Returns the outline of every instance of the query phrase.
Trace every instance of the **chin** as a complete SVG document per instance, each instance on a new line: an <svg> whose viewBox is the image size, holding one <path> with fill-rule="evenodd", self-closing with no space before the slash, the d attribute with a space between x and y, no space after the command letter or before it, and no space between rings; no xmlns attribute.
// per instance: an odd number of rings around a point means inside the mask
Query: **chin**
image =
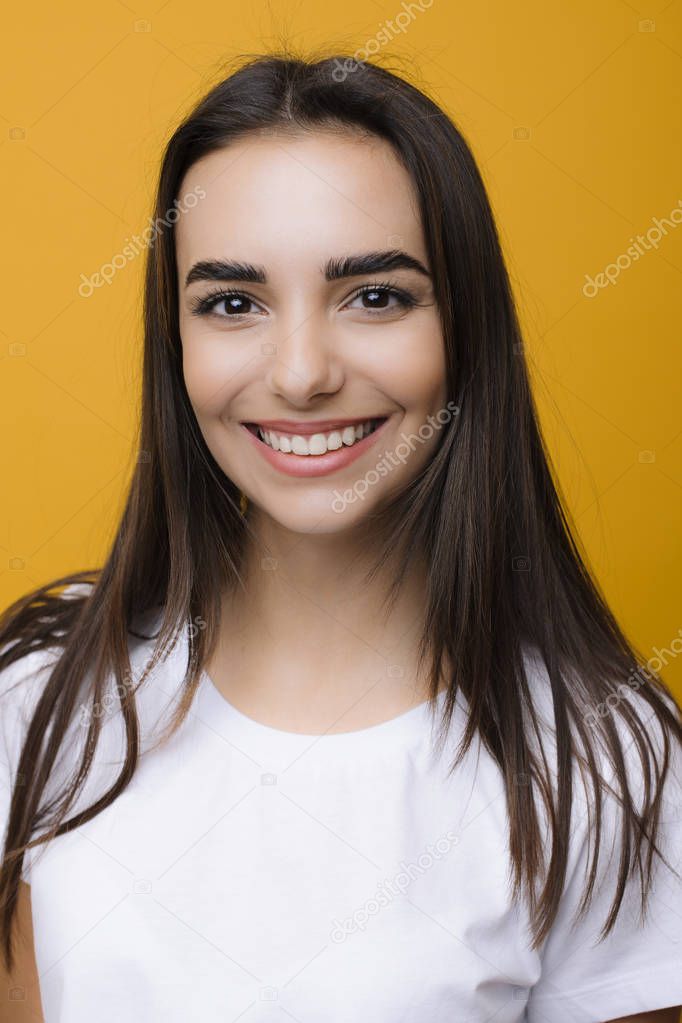
<svg viewBox="0 0 682 1023"><path fill-rule="evenodd" d="M337 502L336 494L343 494L347 488L330 488L321 493L301 495L298 499L292 497L284 501L255 501L259 511L267 516L283 528L295 533L305 535L323 535L340 534L357 525L369 514L376 501L376 497L371 500L356 498L351 502Z"/></svg>

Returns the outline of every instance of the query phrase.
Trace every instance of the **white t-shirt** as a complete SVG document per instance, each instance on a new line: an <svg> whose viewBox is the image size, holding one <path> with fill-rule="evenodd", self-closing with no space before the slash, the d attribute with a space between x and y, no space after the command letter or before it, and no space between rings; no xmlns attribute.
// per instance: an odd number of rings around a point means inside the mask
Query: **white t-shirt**
<svg viewBox="0 0 682 1023"><path fill-rule="evenodd" d="M567 882L558 919L540 950L531 952L527 916L509 897L507 811L500 769L477 740L456 772L447 778L446 752L454 753L466 716L461 696L444 755L434 757L426 704L366 730L318 737L284 732L254 721L230 705L204 673L187 721L166 745L145 753L128 788L107 809L81 827L29 852L22 875L31 885L35 949L46 1023L184 1023L196 1019L208 1023L443 1023L590 1023L682 1003L682 884L668 872L659 873L647 923L639 929L636 900L627 904L607 941L593 948L612 897L617 864L614 860L586 919L571 932L571 917L581 894L588 836L578 788ZM10 783L47 654L33 653L0 674L3 751L1 815L5 829ZM144 735L166 723L186 665L187 633L137 692ZM94 772L75 806L83 809L115 779L123 748L121 713L102 704L103 731ZM681 779L679 764L666 792L662 848L678 870L682 870ZM151 654L152 642L135 641L130 647L134 672ZM85 729L80 720L59 769L68 769Z"/></svg>

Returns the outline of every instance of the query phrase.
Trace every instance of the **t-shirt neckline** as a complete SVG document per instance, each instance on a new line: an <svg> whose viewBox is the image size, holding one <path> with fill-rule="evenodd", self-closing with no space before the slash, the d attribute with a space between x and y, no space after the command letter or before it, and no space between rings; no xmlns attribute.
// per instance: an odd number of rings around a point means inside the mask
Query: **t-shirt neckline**
<svg viewBox="0 0 682 1023"><path fill-rule="evenodd" d="M433 727L429 699L389 719L361 729L340 732L304 733L283 730L267 724L245 714L233 705L217 687L205 669L201 673L199 686L200 702L208 716L208 720L223 721L234 738L266 745L270 747L293 748L313 744L338 751L342 747L378 746L385 743L411 737ZM441 690L437 697L437 713L441 709L447 690Z"/></svg>

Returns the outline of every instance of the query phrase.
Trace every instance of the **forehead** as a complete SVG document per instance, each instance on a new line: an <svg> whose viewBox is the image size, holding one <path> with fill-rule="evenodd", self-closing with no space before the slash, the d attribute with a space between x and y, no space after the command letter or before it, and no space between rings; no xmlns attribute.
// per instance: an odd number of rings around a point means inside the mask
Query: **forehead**
<svg viewBox="0 0 682 1023"><path fill-rule="evenodd" d="M177 199L194 190L205 197L183 212L176 222L176 244L179 270L197 259L224 254L265 262L285 256L287 261L321 266L325 259L344 250L402 248L425 260L425 245L413 183L388 142L375 136L355 136L319 132L292 137L283 135L250 136L206 155L187 171Z"/></svg>

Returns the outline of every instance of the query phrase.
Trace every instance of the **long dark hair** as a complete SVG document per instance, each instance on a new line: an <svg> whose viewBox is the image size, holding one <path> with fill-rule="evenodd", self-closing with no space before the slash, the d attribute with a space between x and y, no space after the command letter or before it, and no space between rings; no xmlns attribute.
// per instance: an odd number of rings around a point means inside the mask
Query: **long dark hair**
<svg viewBox="0 0 682 1023"><path fill-rule="evenodd" d="M622 812L620 873L603 937L613 928L629 875L639 865L644 911L672 742L682 743L679 707L666 685L625 638L588 572L565 514L540 431L525 364L521 333L489 201L472 153L454 123L426 93L378 63L356 63L344 54L304 59L286 51L247 58L206 95L170 138L164 152L155 207L158 222L173 209L184 174L200 157L256 131L361 130L389 141L416 188L445 342L448 396L460 410L443 430L432 460L409 485L376 513L373 572L398 557L389 597L393 601L415 557L426 559L428 582L419 657L429 663L432 708L445 671L447 681L440 735L446 734L459 693L467 699L468 716L454 767L478 735L499 766L506 788L513 893L530 899L534 949L540 945L555 919L565 880L572 821L573 767L580 762L595 810L592 867L580 909L586 910L595 885L605 774L612 771ZM25 850L91 820L126 788L136 768L141 740L128 647L140 616L155 608L162 618L148 669L169 651L187 624L200 618L206 627L189 631L187 668L169 736L183 721L216 642L223 588L237 586L251 528L239 509L239 492L208 451L183 382L173 225L158 233L147 253L144 307L143 389L138 454L120 524L104 567L61 577L14 602L0 618L0 671L29 653L55 647L58 655L39 693L17 767L22 783L13 790L0 881L1 931L6 962L12 966L12 926ZM120 775L94 805L66 819L91 765L100 730L100 715L92 712L79 771L56 799L40 803L87 676L87 693L94 708L112 671L127 733L127 752ZM528 678L528 651L545 666L556 748L552 765L538 746L538 710ZM635 744L642 764L643 804L636 807L625 766L626 743ZM662 750L650 740L654 725L661 726ZM88 583L65 599L64 586ZM537 794L547 813L543 824Z"/></svg>

